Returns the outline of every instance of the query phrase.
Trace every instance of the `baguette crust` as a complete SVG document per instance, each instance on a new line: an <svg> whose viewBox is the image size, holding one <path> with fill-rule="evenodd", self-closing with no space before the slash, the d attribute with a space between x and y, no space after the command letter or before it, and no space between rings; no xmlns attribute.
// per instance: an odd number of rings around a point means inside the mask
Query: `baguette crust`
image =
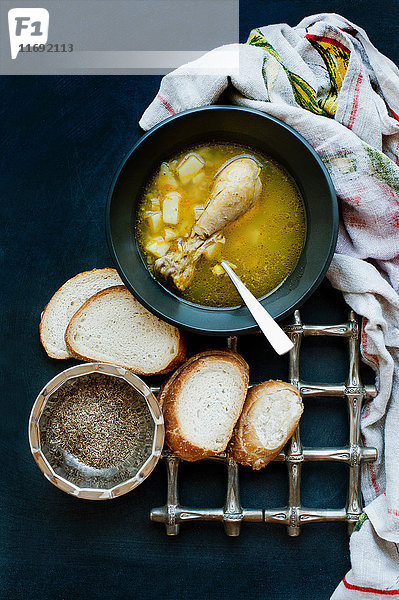
<svg viewBox="0 0 399 600"><path fill-rule="evenodd" d="M196 354L189 358L175 370L173 374L166 380L162 384L158 393L157 400L161 408L166 400L169 390L176 379L178 379L185 369L191 365L194 362L201 358L226 356L230 357L234 356L240 363L245 371L249 372L249 367L248 365L241 355L233 351L220 349L210 349Z"/></svg>
<svg viewBox="0 0 399 600"><path fill-rule="evenodd" d="M293 434L298 424L301 415L303 411L303 405L301 397L297 388L291 384L277 380L272 380L253 386L248 392L242 413L233 433L229 448L229 452L233 459L240 464L250 466L255 470L263 468L276 457ZM300 409L300 413L298 418L287 423L287 434L279 445L268 448L264 444L259 438L256 432L253 413L257 403L264 400L265 396L270 396L275 392L284 390L295 395L299 401ZM291 419L288 414L287 419Z"/></svg>
<svg viewBox="0 0 399 600"><path fill-rule="evenodd" d="M54 352L47 342L45 331L45 323L49 308L53 305L54 301L58 301L58 297L62 295L66 286L70 287L73 282L81 278L82 276L96 274L96 273L118 275L116 270L110 267L106 267L101 269L92 269L92 270L79 273L64 283L53 295L42 311L39 327L40 340L42 345L49 357L57 359L71 358L72 354L67 355L63 352Z"/></svg>
<svg viewBox="0 0 399 600"><path fill-rule="evenodd" d="M73 344L72 335L72 331L76 322L80 316L92 302L100 298L109 294L121 293L125 294L129 290L123 285L119 285L106 288L100 291L86 301L73 316L67 328L65 335L65 339L68 350L74 358L88 362L97 362L97 358L93 356L89 357L77 351ZM174 328L178 337L177 349L175 355L167 360L169 361L163 368L154 371L141 369L136 367L133 369L131 365L127 365L112 361L113 364L129 369L140 375L145 375L166 374L173 370L185 360L187 344L185 336L176 328ZM152 315L155 320L162 322L159 318Z"/></svg>
<svg viewBox="0 0 399 600"><path fill-rule="evenodd" d="M172 375L163 385L158 396L158 401L163 409L166 432L166 442L170 449L179 457L187 461L195 461L215 455L225 450L232 433L232 431L241 411L244 401L249 379L249 366L240 355L234 352L225 350L209 350L198 354L192 357L176 370ZM239 369L242 381L243 393L242 402L236 415L232 416L231 430L226 437L224 444L222 441L220 450L216 452L208 448L195 445L184 437L177 413L177 406L180 393L193 371L213 360L232 364Z"/></svg>

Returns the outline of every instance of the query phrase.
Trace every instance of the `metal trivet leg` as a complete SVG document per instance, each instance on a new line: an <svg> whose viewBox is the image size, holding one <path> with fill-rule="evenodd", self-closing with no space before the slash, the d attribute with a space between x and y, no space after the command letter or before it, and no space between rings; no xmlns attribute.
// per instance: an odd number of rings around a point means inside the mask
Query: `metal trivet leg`
<svg viewBox="0 0 399 600"><path fill-rule="evenodd" d="M167 535L173 536L179 534L179 523L176 518L177 513L179 512L178 487L177 478L180 459L169 452L164 454L163 455L167 471L167 503L164 507L153 509L150 515L151 520L165 523Z"/></svg>
<svg viewBox="0 0 399 600"><path fill-rule="evenodd" d="M287 507L271 509L246 509L241 506L239 490L239 466L225 453L208 460L223 462L227 468L227 484L226 501L223 508L203 508L193 509L179 506L178 497L178 475L179 459L166 449L163 455L166 464L168 481L166 506L151 510L150 520L165 523L167 535L178 535L180 523L188 521L216 521L223 522L226 534L230 536L239 536L242 521L255 522L278 523L286 525L288 535L295 536L300 535L300 528L304 523L334 521L348 522L349 533L362 511L362 501L360 487L360 470L362 461L374 461L378 455L376 449L364 447L360 443L360 419L362 403L376 395L375 386L362 384L359 372L359 331L356 316L351 310L348 323L336 325L303 325L299 311L295 311L294 324L285 328L295 345L289 356L289 381L299 389L303 398L320 397L341 397L346 399L349 413L349 442L347 446L338 448L308 448L302 446L298 426L285 451L278 455L275 460L287 464L289 487ZM303 382L300 378L300 357L301 341L304 336L329 336L345 338L348 342L349 356L349 373L345 383L337 384L324 384ZM303 507L301 503L301 471L302 463L308 461L323 461L342 462L349 465L348 497L346 507L339 509L316 509ZM228 348L237 350L237 337L231 337L227 339Z"/></svg>
<svg viewBox="0 0 399 600"><path fill-rule="evenodd" d="M294 343L294 347L290 354L289 375L291 383L298 388L303 398L315 396L328 397L346 397L349 414L349 446L342 448L301 448L298 428L292 439L290 448L282 460L288 461L289 477L289 501L286 516L287 531L289 535L298 535L300 524L307 522L342 521L348 522L348 531L351 532L354 524L360 516L363 507L360 486L360 470L362 461L374 461L378 455L375 448L366 448L360 445L360 417L363 400L376 396L376 386L364 386L360 380L359 367L359 329L355 313L350 310L348 323L330 326L308 326L302 324L299 311L295 311L294 324L288 327L287 331ZM300 506L300 465L301 461L335 461L344 462L349 465L348 499L345 509L311 509ZM303 336L320 336L347 337L349 354L349 374L345 384L316 384L301 381L299 368L301 340Z"/></svg>
<svg viewBox="0 0 399 600"><path fill-rule="evenodd" d="M183 507L179 505L178 500L177 477L179 460L167 449L163 455L167 468L168 485L167 490L167 502L165 506L152 509L150 515L152 521L165 523L167 535L177 535L179 531L179 525L184 522L191 521L216 521L223 522L226 534L230 536L238 536L240 532L241 521L263 522L263 511L243 509L240 503L239 494L238 465L224 453L209 460L218 461L227 465L227 486L226 501L223 508L214 508L202 509Z"/></svg>

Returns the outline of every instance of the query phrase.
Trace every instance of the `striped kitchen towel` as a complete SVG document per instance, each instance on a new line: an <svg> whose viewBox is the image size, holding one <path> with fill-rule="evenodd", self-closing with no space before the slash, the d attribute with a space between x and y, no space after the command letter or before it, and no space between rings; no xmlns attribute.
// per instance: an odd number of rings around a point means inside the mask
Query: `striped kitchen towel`
<svg viewBox="0 0 399 600"><path fill-rule="evenodd" d="M239 70L214 72L215 49L194 62L183 66L163 78L159 92L142 117L140 124L146 130L168 117L183 110L216 102L224 91L231 103L258 109L283 120L303 135L319 154L330 173L339 199L341 219L337 247L328 275L332 285L343 292L346 301L363 319L361 347L363 359L376 370L378 395L364 407L361 426L365 444L378 448L378 461L364 467L362 487L366 508L350 539L352 569L343 579L332 596L333 600L376 598L399 595L399 253L399 72L397 67L374 47L364 31L341 16L334 14L320 14L305 18L294 29L285 24L262 27L251 32L247 44L230 47L239 53Z"/></svg>

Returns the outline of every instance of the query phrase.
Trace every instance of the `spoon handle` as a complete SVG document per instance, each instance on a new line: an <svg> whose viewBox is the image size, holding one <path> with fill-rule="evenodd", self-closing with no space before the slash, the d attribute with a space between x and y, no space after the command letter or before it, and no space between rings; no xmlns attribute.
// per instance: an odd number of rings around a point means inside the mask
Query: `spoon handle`
<svg viewBox="0 0 399 600"><path fill-rule="evenodd" d="M244 302L262 331L276 352L280 355L284 354L291 350L294 346L292 342L282 329L267 311L253 295L235 273L226 261L222 261L221 265L230 278Z"/></svg>

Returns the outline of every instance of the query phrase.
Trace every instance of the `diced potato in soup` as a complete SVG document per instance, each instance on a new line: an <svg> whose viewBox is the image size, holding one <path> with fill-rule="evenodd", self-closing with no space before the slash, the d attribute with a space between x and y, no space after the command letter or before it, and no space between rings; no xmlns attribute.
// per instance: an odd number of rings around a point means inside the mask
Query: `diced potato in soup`
<svg viewBox="0 0 399 600"><path fill-rule="evenodd" d="M161 235L152 239L146 246L146 250L157 258L161 257L165 255L169 248L169 244L165 242L164 238Z"/></svg>
<svg viewBox="0 0 399 600"><path fill-rule="evenodd" d="M203 170L202 169L199 173L192 178L192 182L193 184L202 188L205 186L206 186L207 180L206 174L205 174Z"/></svg>
<svg viewBox="0 0 399 600"><path fill-rule="evenodd" d="M160 209L160 202L159 198L152 198L151 201L151 209L155 211L159 211Z"/></svg>
<svg viewBox="0 0 399 600"><path fill-rule="evenodd" d="M171 285L171 290L190 302L206 306L223 307L241 305L241 299L220 264L223 259L234 266L234 270L256 297L262 297L277 287L294 269L302 250L306 232L305 211L298 187L290 174L273 158L249 147L228 142L213 142L182 150L160 164L149 181L138 204L135 233L139 249L151 273L157 259L176 251L179 243L189 238L195 223L205 211L217 175L229 161L245 156L253 158L261 168L260 175L262 188L254 204L241 216L221 229L217 238L208 244L195 265L193 277L188 287L181 292ZM162 279L163 284L169 285L168 280Z"/></svg>
<svg viewBox="0 0 399 600"><path fill-rule="evenodd" d="M162 223L162 216L161 212L153 212L153 213L149 215L148 219L151 229L154 233L158 231L161 227Z"/></svg>
<svg viewBox="0 0 399 600"><path fill-rule="evenodd" d="M177 166L176 170L179 176L181 181L184 183L194 177L203 168L204 164L204 159L196 154L192 153L185 156L182 162Z"/></svg>
<svg viewBox="0 0 399 600"><path fill-rule="evenodd" d="M159 182L158 184L160 189L177 189L178 185L177 181L170 168L168 164L164 162L161 165L159 175Z"/></svg>
<svg viewBox="0 0 399 600"><path fill-rule="evenodd" d="M221 275L225 274L225 272L222 266L218 264L216 264L211 270L213 274L217 276L221 276Z"/></svg>
<svg viewBox="0 0 399 600"><path fill-rule="evenodd" d="M168 228L165 228L164 233L166 242L176 238L178 234L173 230Z"/></svg>
<svg viewBox="0 0 399 600"><path fill-rule="evenodd" d="M165 224L169 224L176 225L178 222L179 211L179 207L181 199L180 193L176 192L171 192L166 194L164 200L163 199L162 212L163 220Z"/></svg>

